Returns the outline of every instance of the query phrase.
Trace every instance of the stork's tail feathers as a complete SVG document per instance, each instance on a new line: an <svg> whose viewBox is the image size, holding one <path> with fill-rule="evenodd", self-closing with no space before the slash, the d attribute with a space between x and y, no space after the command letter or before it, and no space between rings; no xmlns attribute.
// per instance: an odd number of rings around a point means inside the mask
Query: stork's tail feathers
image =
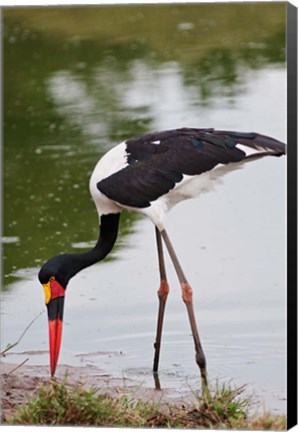
<svg viewBox="0 0 298 432"><path fill-rule="evenodd" d="M223 132L237 142L236 147L244 152L246 156L245 159L253 159L261 157L270 155L275 156L280 156L286 154L286 145L282 142L268 136L263 135L256 133L245 133L227 132Z"/></svg>

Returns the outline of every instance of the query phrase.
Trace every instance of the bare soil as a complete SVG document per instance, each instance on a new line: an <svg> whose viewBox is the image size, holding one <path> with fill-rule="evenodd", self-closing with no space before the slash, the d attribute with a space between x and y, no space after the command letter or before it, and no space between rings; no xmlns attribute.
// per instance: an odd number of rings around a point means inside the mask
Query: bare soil
<svg viewBox="0 0 298 432"><path fill-rule="evenodd" d="M181 394L172 389L164 389L158 390L153 387L151 388L145 387L142 382L137 382L127 378L115 378L106 374L95 366L88 366L76 367L64 365L60 365L55 380L62 380L66 379L68 384L76 386L83 386L87 389L92 387L97 389L98 394L108 394L113 397L128 394L135 399L149 400L161 405L166 410L170 405L180 406L191 405L195 400L195 395L190 392L182 397ZM1 371L0 376L1 380L0 384L1 388L1 423L9 421L19 407L25 404L37 391L39 387L45 384L51 379L49 375L49 368L46 366L35 366L24 364L19 366L15 364L0 362Z"/></svg>

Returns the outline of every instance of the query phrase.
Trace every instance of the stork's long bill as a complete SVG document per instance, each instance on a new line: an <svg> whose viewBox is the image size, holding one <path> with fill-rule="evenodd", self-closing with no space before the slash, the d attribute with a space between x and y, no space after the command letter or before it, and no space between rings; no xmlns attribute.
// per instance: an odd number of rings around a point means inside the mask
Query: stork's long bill
<svg viewBox="0 0 298 432"><path fill-rule="evenodd" d="M62 335L63 318L64 302L65 290L56 279L52 276L47 284L42 284L45 292L45 302L47 307L48 313L49 342L50 356L50 364L51 376L54 376L58 361L61 343Z"/></svg>

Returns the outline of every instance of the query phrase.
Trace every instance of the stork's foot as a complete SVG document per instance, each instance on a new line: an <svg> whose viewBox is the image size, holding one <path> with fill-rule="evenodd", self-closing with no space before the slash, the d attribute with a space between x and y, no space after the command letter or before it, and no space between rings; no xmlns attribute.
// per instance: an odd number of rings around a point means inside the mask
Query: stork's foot
<svg viewBox="0 0 298 432"><path fill-rule="evenodd" d="M195 345L196 352L195 359L198 366L200 370L202 382L202 388L207 387L208 387L207 373L206 366L206 361L204 353L203 353L201 345L197 346Z"/></svg>
<svg viewBox="0 0 298 432"><path fill-rule="evenodd" d="M202 391L204 394L204 391L208 390L208 385L207 372L205 367L203 368L199 365L201 375ZM196 361L198 365L198 361L196 359Z"/></svg>
<svg viewBox="0 0 298 432"><path fill-rule="evenodd" d="M153 376L155 385L155 389L159 391L161 390L161 387L159 377L158 372L153 372Z"/></svg>

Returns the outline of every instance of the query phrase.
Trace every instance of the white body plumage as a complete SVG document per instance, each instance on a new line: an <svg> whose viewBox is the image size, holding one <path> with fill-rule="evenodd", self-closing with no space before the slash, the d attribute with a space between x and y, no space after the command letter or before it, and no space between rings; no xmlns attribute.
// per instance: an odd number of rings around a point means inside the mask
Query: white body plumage
<svg viewBox="0 0 298 432"><path fill-rule="evenodd" d="M161 195L155 200L150 202L150 206L144 208L132 207L128 205L122 204L108 197L100 191L97 185L100 181L122 170L128 166L128 151L126 142L124 141L107 152L98 162L90 178L90 192L95 203L100 218L104 214L117 213L124 209L135 211L146 216L161 230L164 228L164 223L165 213L180 201L196 197L202 193L212 190L223 175L232 170L240 168L246 160L251 160L243 158L240 162L224 164L219 163L210 170L206 172L196 175L183 175L183 179L175 185L175 187L165 194ZM264 152L265 147L254 148L241 144L235 146L245 152L245 156L252 156ZM150 142L158 146L160 141Z"/></svg>

